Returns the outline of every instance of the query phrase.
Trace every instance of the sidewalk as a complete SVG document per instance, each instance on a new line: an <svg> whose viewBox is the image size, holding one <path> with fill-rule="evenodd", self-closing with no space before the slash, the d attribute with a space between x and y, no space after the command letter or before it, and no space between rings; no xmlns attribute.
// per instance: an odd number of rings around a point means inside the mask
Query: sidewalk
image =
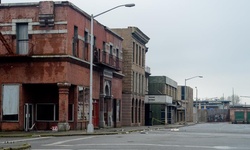
<svg viewBox="0 0 250 150"><path fill-rule="evenodd" d="M95 129L93 133L89 133L88 134L86 130L78 130L62 131L56 132L58 131L34 131L26 132L22 131L10 132L0 132L0 136L1 138L16 137L37 137L56 136L79 136L84 135L82 136L95 135L102 135L121 134L127 134L131 132L144 132L152 130L166 129L179 128L185 126L182 124L170 124L168 125L164 125L144 126L140 126L113 128L109 128ZM7 147L10 149L11 148L16 150L21 149L29 149L30 145L28 143L24 143L20 142L16 143L12 142L7 140L7 141L3 143L0 143L0 150L8 150ZM187 126L193 125L196 123L188 123Z"/></svg>
<svg viewBox="0 0 250 150"><path fill-rule="evenodd" d="M87 131L85 130L78 130L60 131L55 131L47 130L49 131L40 130L27 132L23 131L0 132L0 137L36 137L55 136L64 136L83 135L93 135L120 134L124 134L128 132L132 132L148 130L163 129L179 128L185 126L182 124L170 124L168 125L163 125L145 126L130 126L115 128L105 128L95 129L93 133L87 133ZM189 123L186 125L192 125L196 123L194 123Z"/></svg>

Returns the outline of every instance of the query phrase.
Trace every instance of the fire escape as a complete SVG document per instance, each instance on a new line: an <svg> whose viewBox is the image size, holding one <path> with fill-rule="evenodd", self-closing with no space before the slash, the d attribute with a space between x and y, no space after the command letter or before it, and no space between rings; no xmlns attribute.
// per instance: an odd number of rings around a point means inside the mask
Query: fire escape
<svg viewBox="0 0 250 150"><path fill-rule="evenodd" d="M10 46L7 42L5 38L4 37L0 31L0 39L4 46L8 52L9 55L13 55L14 54L11 47Z"/></svg>

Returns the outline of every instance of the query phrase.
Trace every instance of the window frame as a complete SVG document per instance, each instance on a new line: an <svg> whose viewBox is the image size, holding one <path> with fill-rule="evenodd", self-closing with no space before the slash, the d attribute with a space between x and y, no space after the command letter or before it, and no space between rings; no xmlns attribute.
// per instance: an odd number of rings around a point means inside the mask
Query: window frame
<svg viewBox="0 0 250 150"><path fill-rule="evenodd" d="M19 113L20 109L19 111L20 103L20 85L18 84L3 84L2 87L2 121L5 122L19 122L19 115L20 117ZM4 110L4 105L5 95L8 95L3 93L5 93L4 91L4 87L6 86L18 86L16 87L17 89L17 93L15 94L19 94L15 97L17 98L17 103L16 108L17 106L16 110L17 108L16 112L17 111L16 113L18 114L14 114L12 115L17 115L17 119L12 120L8 119L3 119L5 118L4 115L5 113L4 112L5 108ZM13 95L12 93L11 95Z"/></svg>

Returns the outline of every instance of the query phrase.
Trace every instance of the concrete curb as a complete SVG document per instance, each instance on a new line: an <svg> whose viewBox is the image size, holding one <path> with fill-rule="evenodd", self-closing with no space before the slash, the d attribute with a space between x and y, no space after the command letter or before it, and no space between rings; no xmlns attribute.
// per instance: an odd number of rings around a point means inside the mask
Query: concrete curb
<svg viewBox="0 0 250 150"><path fill-rule="evenodd" d="M19 145L13 145L4 147L0 147L0 150L27 150L31 149L31 145L27 143Z"/></svg>
<svg viewBox="0 0 250 150"><path fill-rule="evenodd" d="M11 134L0 134L0 137L47 137L52 136L56 137L63 136L81 136L106 135L125 134L127 134L135 132L142 132L142 133L153 130L167 129L180 128L182 127L194 125L195 124L189 124L185 125L181 125L165 126L150 126L142 128L127 129L123 128L114 130L115 131L109 130L111 131L99 131L92 133L88 133L80 131L78 132L71 132L73 133L67 132L56 132L44 133L38 134L40 133L34 133L30 132L30 133ZM3 146L5 147L0 147L0 150L26 150L31 149L31 145L27 143L21 144L14 144L16 143L10 144L12 143L6 143L10 145Z"/></svg>

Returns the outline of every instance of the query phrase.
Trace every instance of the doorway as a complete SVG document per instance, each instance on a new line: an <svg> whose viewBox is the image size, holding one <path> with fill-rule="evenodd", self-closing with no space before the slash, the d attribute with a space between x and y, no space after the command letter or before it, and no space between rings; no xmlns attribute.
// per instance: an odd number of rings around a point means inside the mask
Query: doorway
<svg viewBox="0 0 250 150"><path fill-rule="evenodd" d="M33 116L33 105L29 103L25 103L24 108L24 130L26 131L30 131L28 130L32 129L34 123Z"/></svg>

